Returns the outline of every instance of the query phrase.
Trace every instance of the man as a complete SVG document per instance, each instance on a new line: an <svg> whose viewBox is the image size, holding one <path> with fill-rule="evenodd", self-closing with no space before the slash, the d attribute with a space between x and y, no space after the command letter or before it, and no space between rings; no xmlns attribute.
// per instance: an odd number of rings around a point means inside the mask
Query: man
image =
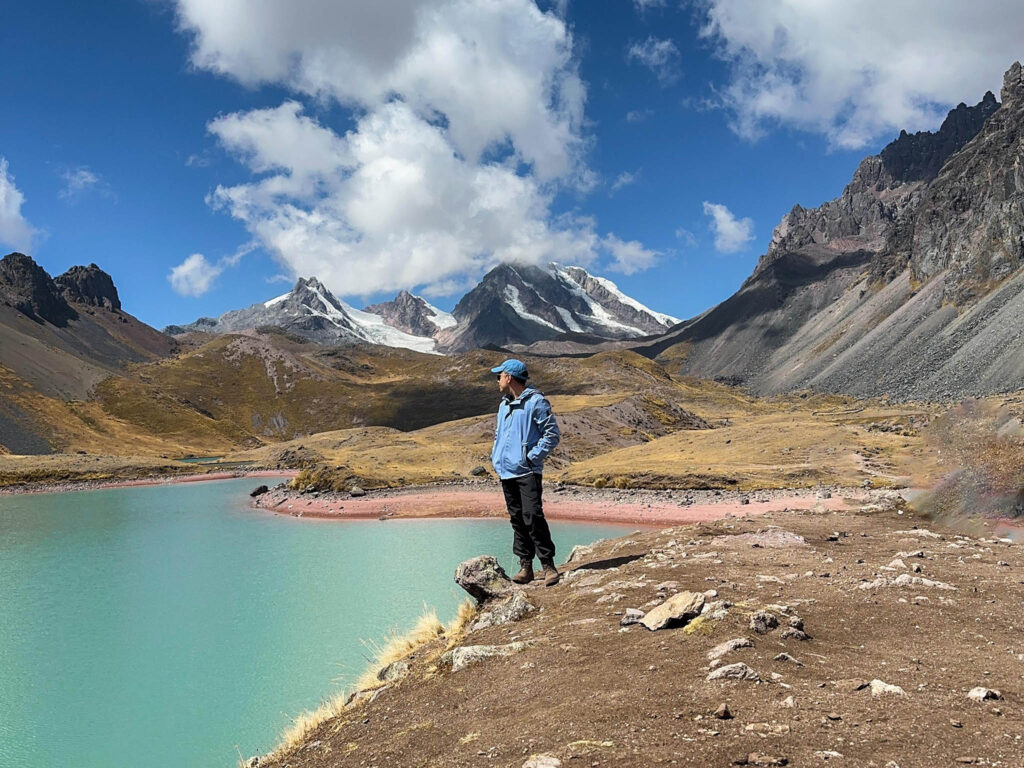
<svg viewBox="0 0 1024 768"><path fill-rule="evenodd" d="M525 363L515 359L509 359L491 371L498 376L498 387L503 399L499 407L491 460L501 482L514 534L513 551L520 561L521 569L511 580L522 585L534 579L533 560L537 555L542 567L545 587L558 584L559 574L554 563L555 549L542 508L542 476L544 460L559 442L560 432L549 403L539 391L527 385L529 375Z"/></svg>

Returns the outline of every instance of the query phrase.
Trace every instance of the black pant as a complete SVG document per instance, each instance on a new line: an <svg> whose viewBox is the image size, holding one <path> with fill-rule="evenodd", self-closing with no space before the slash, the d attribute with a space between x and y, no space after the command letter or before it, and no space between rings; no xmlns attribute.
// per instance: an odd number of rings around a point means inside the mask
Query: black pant
<svg viewBox="0 0 1024 768"><path fill-rule="evenodd" d="M543 563L553 563L555 552L548 525L542 511L542 476L536 473L521 477L501 480L510 519L514 534L513 551L518 558L532 560L535 555Z"/></svg>

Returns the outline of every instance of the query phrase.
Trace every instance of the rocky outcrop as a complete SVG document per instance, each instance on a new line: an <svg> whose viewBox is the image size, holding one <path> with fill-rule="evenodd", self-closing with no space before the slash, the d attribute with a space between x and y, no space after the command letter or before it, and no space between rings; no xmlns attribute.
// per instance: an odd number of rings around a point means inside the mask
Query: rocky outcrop
<svg viewBox="0 0 1024 768"><path fill-rule="evenodd" d="M962 306L984 295L1019 269L1024 261L1024 76L1019 62L1006 73L1001 94L1002 104L972 141L944 165L922 201L913 234L911 269L914 280L925 282L945 271L944 299Z"/></svg>
<svg viewBox="0 0 1024 768"><path fill-rule="evenodd" d="M1024 339L1018 334L1024 307L1024 102L1021 68L1017 63L1006 73L1001 105L990 92L973 108L962 104L951 111L937 133L902 134L878 155L864 159L840 197L815 209L793 208L775 229L770 246L752 274L732 297L656 340L633 347L683 373L744 385L759 395L804 388L864 396L889 396L898 399L956 399L1024 388Z"/></svg>
<svg viewBox="0 0 1024 768"><path fill-rule="evenodd" d="M54 278L54 282L66 301L120 311L121 305L117 290L110 275L98 267L94 262L87 266L73 266L66 272Z"/></svg>
<svg viewBox="0 0 1024 768"><path fill-rule="evenodd" d="M14 252L0 259L0 300L37 322L47 322L55 326L62 327L67 325L68 321L77 318L77 313L69 305L52 279L32 258L22 253Z"/></svg>

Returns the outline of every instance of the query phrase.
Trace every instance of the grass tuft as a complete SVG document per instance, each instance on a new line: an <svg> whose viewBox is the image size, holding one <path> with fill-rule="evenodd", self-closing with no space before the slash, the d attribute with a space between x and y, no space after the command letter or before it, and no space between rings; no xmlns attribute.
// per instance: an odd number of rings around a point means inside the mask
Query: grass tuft
<svg viewBox="0 0 1024 768"><path fill-rule="evenodd" d="M352 691L374 690L384 684L377 676L389 664L405 658L415 651L441 637L449 638L449 647L464 634L476 614L476 608L472 601L468 600L459 606L456 616L446 625L441 623L433 609L427 609L410 631L402 634L391 631L381 643L373 641L364 641L364 646L371 650L372 655L367 668L354 684ZM340 693L325 701L315 710L301 713L282 735L279 745L270 753L269 757L280 757L291 752L305 744L316 729L325 722L342 714L347 707L347 702L350 697L347 693Z"/></svg>
<svg viewBox="0 0 1024 768"><path fill-rule="evenodd" d="M371 640L363 640L364 647L371 651L372 657L368 667L355 683L356 690L369 690L380 687L384 684L377 676L387 666L406 657L415 650L445 634L445 627L438 619L432 608L424 613L409 632L402 634L390 631L382 643Z"/></svg>

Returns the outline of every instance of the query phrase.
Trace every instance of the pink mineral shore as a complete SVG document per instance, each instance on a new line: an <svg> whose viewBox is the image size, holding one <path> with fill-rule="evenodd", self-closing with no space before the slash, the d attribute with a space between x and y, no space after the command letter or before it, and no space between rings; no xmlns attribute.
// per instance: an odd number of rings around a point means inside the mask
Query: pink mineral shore
<svg viewBox="0 0 1024 768"><path fill-rule="evenodd" d="M154 475L136 479L114 480L68 480L56 482L44 482L21 487L17 486L0 489L0 495L11 494L47 493L129 487L165 485L245 478L275 477L273 478L294 477L299 473L293 470L257 470L253 471L229 471L202 473L183 475Z"/></svg>
<svg viewBox="0 0 1024 768"><path fill-rule="evenodd" d="M499 491L463 490L439 488L437 490L382 497L369 496L340 499L312 499L289 495L283 499L270 493L256 500L256 506L283 515L308 518L342 520L391 518L472 517L507 517L503 494ZM544 499L544 516L554 520L637 524L647 526L658 526L716 520L731 515L740 517L762 515L769 512L799 509L836 510L850 509L859 504L859 500L848 498L816 498L812 496L786 496L764 501L751 500L748 504L740 504L738 500L686 505L661 502L622 503L611 500L576 500L560 498L552 494Z"/></svg>

